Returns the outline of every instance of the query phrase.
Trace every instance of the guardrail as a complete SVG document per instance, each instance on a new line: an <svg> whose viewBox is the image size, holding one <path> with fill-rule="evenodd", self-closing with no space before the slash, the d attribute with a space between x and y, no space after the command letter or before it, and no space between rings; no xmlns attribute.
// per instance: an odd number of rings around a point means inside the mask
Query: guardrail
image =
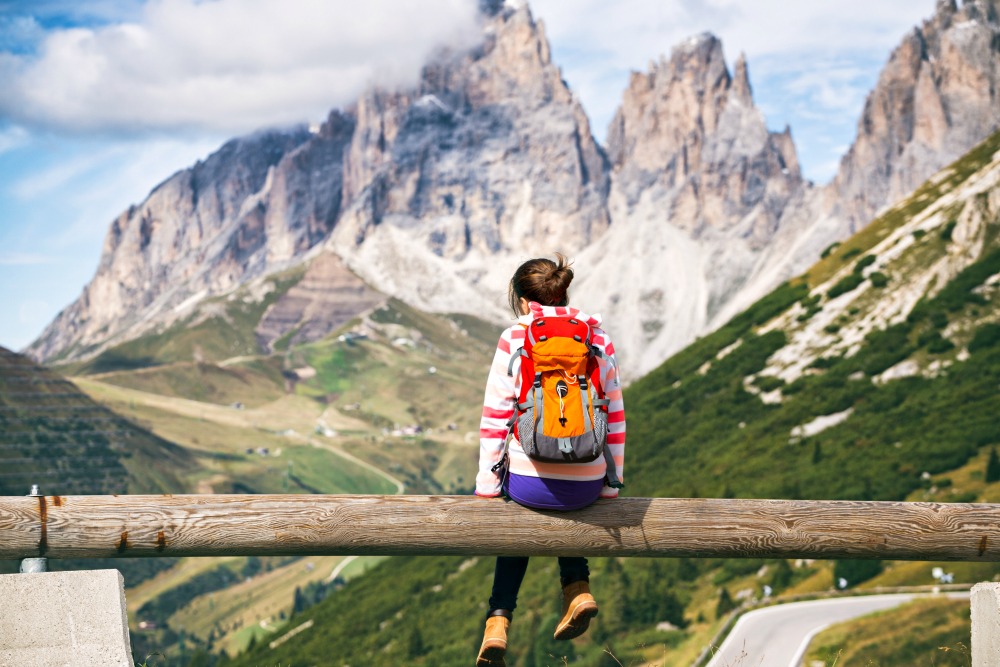
<svg viewBox="0 0 1000 667"><path fill-rule="evenodd" d="M535 511L504 500L462 496L212 495L104 496L40 496L0 497L0 559L253 555L427 555L431 554L631 556L667 557L864 558L910 560L1000 561L1000 504L947 504L892 502L717 499L626 498L603 500L575 512Z"/></svg>
<svg viewBox="0 0 1000 667"><path fill-rule="evenodd" d="M26 497L0 497L0 559L22 559L22 573L45 572L48 558L83 558L240 555L546 555L754 558L782 558L1000 561L1000 504L953 504L847 501L633 498L604 500L574 512L535 511L504 500L462 496L215 495L104 496L42 496L35 486ZM1000 652L1000 583L977 584L972 593L972 666L993 666Z"/></svg>

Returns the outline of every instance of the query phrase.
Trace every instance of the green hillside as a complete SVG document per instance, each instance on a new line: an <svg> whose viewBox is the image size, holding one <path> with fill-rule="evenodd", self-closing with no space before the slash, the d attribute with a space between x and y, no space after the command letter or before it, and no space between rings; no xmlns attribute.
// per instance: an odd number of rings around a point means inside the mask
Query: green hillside
<svg viewBox="0 0 1000 667"><path fill-rule="evenodd" d="M1000 307L1000 204L995 195L1000 168L1000 132L825 257L808 275L783 285L716 332L701 339L626 390L629 440L626 493L637 496L674 496L901 499L917 494L942 502L996 498L998 483L983 479L985 453L1000 442ZM768 581L778 590L823 590L833 584L828 566L792 568L782 562L594 560L593 589L603 608L592 633L558 648L546 641L559 610L553 559L537 559L526 580L512 634L510 665L688 665L718 627L719 591L757 590ZM262 642L245 655L221 664L242 666L282 664L468 665L478 646L491 577L491 559L397 558L290 621L272 637L307 626L274 646ZM915 572L901 571L900 583L914 583ZM656 630L661 621L671 621L678 630Z"/></svg>
<svg viewBox="0 0 1000 667"><path fill-rule="evenodd" d="M89 362L59 366L94 401L111 409L160 439L176 443L191 463L179 480L188 493L454 493L471 485L478 454L477 428L484 380L498 334L497 327L465 315L444 316L421 313L392 298L319 341L291 346L278 342L279 351L265 355L257 346L254 330L267 306L301 277L301 270L279 278L261 301L252 296L253 286L200 306L188 320L109 349ZM336 582L327 580L341 559L295 559L281 563L263 560L264 571L250 572L256 559L208 559L194 567L189 558L165 564L166 571L138 576L125 572L137 659L156 651L172 664L200 650L239 652L250 641L280 626L302 598L316 601L378 560L360 558L338 574ZM132 597L143 602L132 608Z"/></svg>
<svg viewBox="0 0 1000 667"><path fill-rule="evenodd" d="M193 461L183 449L127 420L91 399L66 379L20 355L0 347L0 495L26 495L34 483L46 494L160 493L182 491L185 487L182 477L193 469Z"/></svg>
<svg viewBox="0 0 1000 667"><path fill-rule="evenodd" d="M88 361L63 364L60 370L69 375L92 374L135 369L180 361L219 361L243 355L255 355L259 351L255 328L267 309L301 279L306 268L304 265L273 276L259 286L245 286L226 297L216 297L204 300L193 314L163 329L111 347ZM61 356L54 361L59 364Z"/></svg>
<svg viewBox="0 0 1000 667"><path fill-rule="evenodd" d="M877 665L881 667L966 667L971 664L970 643L971 626L968 600L954 600L943 598L917 600L895 610L880 613L834 626L817 635L805 657L804 664L825 667L836 665Z"/></svg>

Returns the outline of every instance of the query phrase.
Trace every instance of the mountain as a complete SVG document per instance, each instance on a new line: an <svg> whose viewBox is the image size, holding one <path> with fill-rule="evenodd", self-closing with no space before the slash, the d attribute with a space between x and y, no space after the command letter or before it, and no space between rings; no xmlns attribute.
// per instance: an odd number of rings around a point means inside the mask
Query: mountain
<svg viewBox="0 0 1000 667"><path fill-rule="evenodd" d="M1000 131L836 248L801 276L779 287L744 313L674 357L630 387L633 409L645 418L628 420L632 454L643 462L630 482L636 495L902 499L922 484L922 477L959 467L984 446L1000 443L1000 428L993 416L1000 407L995 387L1000 378L1000 303L997 296L1000 253Z"/></svg>
<svg viewBox="0 0 1000 667"><path fill-rule="evenodd" d="M291 168L291 161L281 162L295 147L305 151L309 133L303 129L289 132L270 131L230 141L208 159L178 173L156 187L141 205L131 207L113 222L105 240L101 260L94 278L85 288L81 297L58 315L28 351L36 360L77 359L148 330L155 319L157 324L171 323L183 309L186 300L195 300L232 289L253 276L276 266L269 251L266 196L275 182L288 183L288 179L276 177L275 167ZM284 247L309 244L304 220L288 220L282 231L288 234ZM332 225L332 216L326 215L327 224Z"/></svg>
<svg viewBox="0 0 1000 667"><path fill-rule="evenodd" d="M669 59L662 58L645 73L633 73L608 133L608 153L613 169L610 203L613 223L608 233L579 256L584 270L577 291L604 308L603 313L613 323L617 349L624 350L624 364L635 376L645 373L707 328L724 305L740 298L740 292L785 219L785 212L812 187L802 179L790 131L768 132L763 114L754 106L745 57L739 57L732 75L726 66L721 41L706 33L675 47Z"/></svg>
<svg viewBox="0 0 1000 667"><path fill-rule="evenodd" d="M852 233L866 224L880 209L905 197L938 169L959 157L1000 125L1000 3L995 0L966 0L959 9L957 0L938 0L935 15L906 35L890 57L866 103L858 123L857 138L842 160L839 172L830 187L835 193L836 208Z"/></svg>
<svg viewBox="0 0 1000 667"><path fill-rule="evenodd" d="M380 302L374 293L395 297L424 311L472 313L499 323L506 319L504 292L510 273L522 259L560 250L577 258L576 303L607 317L628 377L640 377L687 343L721 325L786 279L806 269L831 244L844 238L996 127L1000 45L996 0L971 0L961 5L940 1L934 17L908 35L891 57L866 105L855 141L833 182L820 188L802 179L790 130L772 132L755 106L745 57L729 70L718 38L699 34L631 78L602 149L594 139L585 112L553 62L544 27L524 4L482 3L482 42L468 50L441 49L427 63L416 86L399 90L369 89L355 104L333 112L319 130L270 131L230 142L206 160L175 175L112 223L97 274L83 292L27 350L36 360L64 362L92 359L112 346L186 322L196 327L199 304L232 295L236 289L330 253L336 256L260 324L254 351L268 350L288 334L300 343L319 339L345 320Z"/></svg>
<svg viewBox="0 0 1000 667"><path fill-rule="evenodd" d="M425 68L417 89L398 93L372 91L356 104L357 129L345 159L345 196L350 202L328 243L358 275L378 289L424 310L486 313L498 320L504 314L502 292L517 257L530 256L555 243L567 253L575 253L599 237L609 226L606 198L609 182L606 157L593 138L585 112L552 61L543 26L526 7L503 9L484 19L484 42L471 52L443 54Z"/></svg>
<svg viewBox="0 0 1000 667"><path fill-rule="evenodd" d="M701 339L625 389L630 438L625 492L635 496L773 497L966 502L997 499L1000 483L982 479L987 450L1000 444L998 384L1000 380L1000 135L998 131L790 282L785 283L712 334ZM834 587L830 571L817 564L754 560L592 559L593 587L604 608L588 634L573 642L554 646L548 639L558 613L558 590L553 559L532 559L511 632L510 665L578 664L589 667L617 664L689 664L726 621L717 604L720 589L755 595L765 583L777 590L822 591ZM273 637L223 665L320 664L335 650L339 663L379 665L466 665L478 647L491 573L491 558L394 558L286 623ZM927 583L928 563L888 569L882 584ZM961 564L962 582L992 577L992 564ZM882 653L883 665L912 665L912 653L895 661ZM934 609L919 622L942 623ZM913 637L901 631L891 637L892 646L902 646L901 636Z"/></svg>
<svg viewBox="0 0 1000 667"><path fill-rule="evenodd" d="M0 495L26 495L35 483L45 495L137 493L171 493L185 490L182 476L193 469L193 459L185 450L149 432L94 401L67 380L27 358L0 347Z"/></svg>
<svg viewBox="0 0 1000 667"><path fill-rule="evenodd" d="M404 92L371 90L350 108L333 112L315 135L304 130L274 131L232 141L202 163L176 174L112 223L98 272L78 301L62 312L28 351L45 361L87 359L115 344L185 319L200 300L230 292L241 284L306 260L324 248L335 250L349 268L374 288L427 310L485 313L498 320L503 316L500 295L514 256L533 254L557 235L565 252L577 252L607 229L608 171L605 156L594 140L584 111L552 62L543 25L534 21L527 8L493 8L483 15L483 43L471 51L442 51L424 70L418 87ZM303 323L275 315L261 327L264 345ZM322 291L326 284L319 280L310 290ZM329 325L305 328L329 331Z"/></svg>

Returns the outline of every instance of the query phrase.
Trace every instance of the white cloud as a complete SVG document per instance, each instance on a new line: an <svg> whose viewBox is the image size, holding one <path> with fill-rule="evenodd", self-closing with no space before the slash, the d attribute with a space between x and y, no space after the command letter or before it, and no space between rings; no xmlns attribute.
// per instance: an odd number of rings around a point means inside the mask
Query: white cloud
<svg viewBox="0 0 1000 667"><path fill-rule="evenodd" d="M182 128L239 133L265 126L295 123L324 116L332 107L349 103L372 81L385 85L413 82L428 54L442 44L462 44L479 36L475 23L476 3L470 0L424 0L420 2L329 0L215 0L154 0L144 6L141 21L97 27L56 30L46 37L35 56L6 55L0 61L0 113L26 123L76 131L172 129Z"/></svg>
<svg viewBox="0 0 1000 667"><path fill-rule="evenodd" d="M0 253L0 266L30 266L53 263L54 258L37 253L5 252Z"/></svg>
<svg viewBox="0 0 1000 667"><path fill-rule="evenodd" d="M29 133L23 127L17 126L12 126L6 128L0 129L0 154L19 148L27 144L30 140Z"/></svg>

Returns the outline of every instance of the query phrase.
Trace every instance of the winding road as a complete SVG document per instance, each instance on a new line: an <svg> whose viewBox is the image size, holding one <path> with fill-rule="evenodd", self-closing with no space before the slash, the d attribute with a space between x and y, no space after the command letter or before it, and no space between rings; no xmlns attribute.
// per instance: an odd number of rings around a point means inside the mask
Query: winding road
<svg viewBox="0 0 1000 667"><path fill-rule="evenodd" d="M918 594L905 593L898 594L855 596L775 605L746 613L737 622L706 667L799 667L810 641L821 631L830 625L875 612L892 608L916 598ZM968 592L944 594L951 598L968 598Z"/></svg>

